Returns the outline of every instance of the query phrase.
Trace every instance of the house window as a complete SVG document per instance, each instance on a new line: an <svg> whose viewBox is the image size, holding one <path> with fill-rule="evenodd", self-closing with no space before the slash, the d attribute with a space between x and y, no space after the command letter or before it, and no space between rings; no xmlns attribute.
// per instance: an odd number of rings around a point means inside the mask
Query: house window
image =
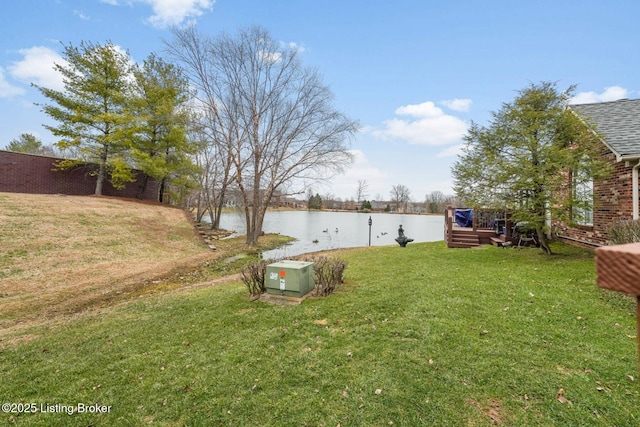
<svg viewBox="0 0 640 427"><path fill-rule="evenodd" d="M573 175L573 187L575 204L573 210L573 220L579 225L593 226L593 179L584 171L575 171Z"/></svg>

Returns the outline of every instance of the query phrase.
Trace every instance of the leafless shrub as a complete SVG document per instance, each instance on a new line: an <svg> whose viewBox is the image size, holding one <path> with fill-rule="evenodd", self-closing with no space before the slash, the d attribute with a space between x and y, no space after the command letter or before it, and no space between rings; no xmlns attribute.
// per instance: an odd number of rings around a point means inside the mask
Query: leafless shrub
<svg viewBox="0 0 640 427"><path fill-rule="evenodd" d="M264 260L260 260L253 263L249 264L242 268L241 273L241 279L248 289L252 297L258 296L266 291L265 282L265 277L267 262Z"/></svg>
<svg viewBox="0 0 640 427"><path fill-rule="evenodd" d="M319 296L327 296L334 292L337 286L343 283L343 274L347 265L343 260L321 256L319 257L305 259L314 263L314 272L315 294Z"/></svg>
<svg viewBox="0 0 640 427"><path fill-rule="evenodd" d="M622 244L640 242L640 220L624 220L613 223L607 230L609 240L614 244Z"/></svg>

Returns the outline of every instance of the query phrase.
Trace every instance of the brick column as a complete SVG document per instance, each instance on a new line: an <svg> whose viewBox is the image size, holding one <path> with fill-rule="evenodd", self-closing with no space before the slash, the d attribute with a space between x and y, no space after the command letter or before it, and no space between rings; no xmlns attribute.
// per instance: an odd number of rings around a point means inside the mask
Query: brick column
<svg viewBox="0 0 640 427"><path fill-rule="evenodd" d="M603 288L634 295L636 296L637 329L638 353L640 358L640 243L600 247L595 250L596 256L597 285Z"/></svg>

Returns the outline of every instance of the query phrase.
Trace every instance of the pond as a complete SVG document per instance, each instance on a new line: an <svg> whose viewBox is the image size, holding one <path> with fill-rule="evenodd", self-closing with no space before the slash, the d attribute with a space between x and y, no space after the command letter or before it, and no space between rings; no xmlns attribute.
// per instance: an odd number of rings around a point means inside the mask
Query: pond
<svg viewBox="0 0 640 427"><path fill-rule="evenodd" d="M298 239L287 246L263 253L265 259L279 259L316 251L365 246L369 245L369 233L368 218L372 218L371 246L397 245L394 239L398 236L398 227L402 223L406 237L413 238L415 242L426 242L443 240L444 217L440 215L415 215L372 213L312 211L267 211L263 227L264 233L278 233ZM224 213L221 218L220 227L229 230L234 230L236 235L243 235L247 232L243 213Z"/></svg>

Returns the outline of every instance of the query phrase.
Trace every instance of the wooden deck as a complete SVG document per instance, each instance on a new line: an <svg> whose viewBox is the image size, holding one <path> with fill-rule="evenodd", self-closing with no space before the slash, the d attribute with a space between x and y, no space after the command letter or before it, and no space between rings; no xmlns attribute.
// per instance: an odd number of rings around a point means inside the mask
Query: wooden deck
<svg viewBox="0 0 640 427"><path fill-rule="evenodd" d="M509 221L508 214L504 211L481 209L473 209L473 221L471 227L461 227L455 221L455 214L456 208L447 207L445 212L444 235L447 246L451 248L464 248L477 247L483 244L492 244L496 246L505 246L513 244L511 233L512 226Z"/></svg>

